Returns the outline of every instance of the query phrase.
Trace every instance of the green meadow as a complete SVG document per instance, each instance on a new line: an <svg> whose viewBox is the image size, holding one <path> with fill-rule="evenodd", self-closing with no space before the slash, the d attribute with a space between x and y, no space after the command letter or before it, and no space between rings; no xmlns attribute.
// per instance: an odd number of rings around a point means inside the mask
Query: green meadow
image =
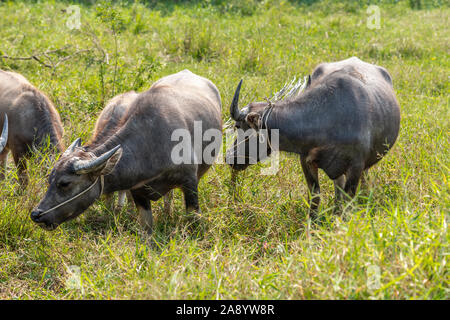
<svg viewBox="0 0 450 320"><path fill-rule="evenodd" d="M252 166L237 177L238 197L233 197L230 168L223 164L214 165L200 182L199 199L204 220L193 227L186 216L182 192L175 190L172 216L164 215L162 199L152 204L156 227L151 238L144 235L138 223L134 205L129 204L120 212L110 212L102 199L76 219L51 232L40 229L28 216L47 189L46 177L53 165L49 157L36 157L28 162L29 185L24 191L19 188L15 166L11 158L5 179L0 182L0 299L449 299L448 228L450 207L449 96L450 58L449 7L447 1L430 0L414 1L375 0L371 1L283 0L133 1L4 1L0 2L0 69L21 73L52 100L63 120L65 146L80 136L84 142L89 140L97 117L109 99L128 90L145 91L159 78L186 69L210 79L221 92L223 122L229 121L229 106L238 81L242 78L241 105L267 98L290 80L310 74L319 63L341 60L353 56L383 66L390 72L401 109L401 126L398 139L392 150L370 170L366 182L353 200L345 203L338 214L333 213L334 191L332 182L321 172L321 224L313 224L308 216L308 190L297 155L282 154L277 175L260 175L265 163Z"/></svg>

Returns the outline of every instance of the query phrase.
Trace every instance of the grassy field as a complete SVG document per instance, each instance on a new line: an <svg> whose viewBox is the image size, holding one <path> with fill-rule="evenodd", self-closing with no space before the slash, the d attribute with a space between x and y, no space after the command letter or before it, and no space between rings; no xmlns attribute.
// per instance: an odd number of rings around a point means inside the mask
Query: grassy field
<svg viewBox="0 0 450 320"><path fill-rule="evenodd" d="M206 221L194 230L188 226L181 191L175 191L174 215L163 215L161 200L153 204L156 226L151 240L142 235L132 205L118 215L108 211L100 201L76 220L62 225L55 232L47 232L32 223L28 215L45 193L46 162L30 161L30 186L22 192L15 181L15 167L11 161L6 179L0 183L0 299L77 299L123 299L450 299L448 258L449 247L448 222L450 209L449 94L450 59L449 6L441 6L445 1L423 0L421 8L414 7L415 1L351 1L339 3L332 1L224 1L205 1L133 2L92 4L88 1L77 2L81 18L81 29L74 28L74 11L67 10L71 3L60 1L0 1L0 54L11 58L36 56L40 61L0 58L0 68L21 73L51 98L63 119L66 145L78 137L88 141L99 113L108 99L127 90L144 91L159 78L186 68L213 81L222 93L223 121L229 120L228 108L238 81L243 77L242 104L263 99L295 76L306 76L318 63L354 57L386 67L391 74L402 111L401 129L396 145L380 163L370 170L368 181L353 201L346 204L340 217L332 214L334 191L330 180L321 172L323 224L315 226L307 219L307 189L298 156L282 154L280 170L275 176L260 176L261 164L251 167L239 177L240 201L234 201L230 191L230 169L224 165L215 165L202 180L200 186L200 204ZM367 2L379 6L380 28L368 28Z"/></svg>

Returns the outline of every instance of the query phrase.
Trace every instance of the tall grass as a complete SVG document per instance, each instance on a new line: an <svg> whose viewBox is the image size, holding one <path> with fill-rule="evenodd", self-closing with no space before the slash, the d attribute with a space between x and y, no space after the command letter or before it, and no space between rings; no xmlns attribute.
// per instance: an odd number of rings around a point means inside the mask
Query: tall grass
<svg viewBox="0 0 450 320"><path fill-rule="evenodd" d="M347 203L340 216L332 213L333 185L321 172L323 224L313 226L307 217L307 190L298 157L294 155L282 155L279 173L274 176L260 176L261 163L249 169L238 177L239 201L235 201L230 191L230 169L223 165L214 166L202 180L200 186L200 202L205 220L194 228L185 217L181 192L176 192L173 216L164 216L161 201L152 204L156 219L154 235L148 240L140 231L132 205L115 215L100 201L77 219L61 226L54 232L47 232L30 222L29 213L42 197L46 188L46 158L36 157L29 162L30 185L23 192L17 187L15 166L10 161L6 179L0 182L0 298L161 298L214 299L218 298L303 299L317 298L348 299L449 299L448 244L448 216L450 207L449 150L449 70L447 24L449 9L436 4L411 10L409 1L377 1L381 14L381 29L367 29L366 1L210 1L206 2L192 1L155 2L123 1L99 12L98 5L88 1L78 1L82 16L82 30L69 30L66 25L68 2L1 2L0 7L0 51L11 56L23 56L67 46L67 55L78 49L93 48L90 52L75 56L52 71L33 61L0 60L0 68L20 72L52 99L63 119L66 145L78 136L87 141L104 102L115 94L133 89L143 92L158 78L186 68L213 81L221 91L224 121L229 119L228 107L238 80L244 78L241 101L261 100L295 76L307 76L319 62L344 59L354 55L385 67L390 71L402 110L401 130L397 143L385 158L370 171L367 183L353 201ZM103 19L105 12L121 20L121 27L114 35L111 31L111 20ZM369 285L373 269L380 271L378 285ZM78 266L81 273L73 275L72 266Z"/></svg>

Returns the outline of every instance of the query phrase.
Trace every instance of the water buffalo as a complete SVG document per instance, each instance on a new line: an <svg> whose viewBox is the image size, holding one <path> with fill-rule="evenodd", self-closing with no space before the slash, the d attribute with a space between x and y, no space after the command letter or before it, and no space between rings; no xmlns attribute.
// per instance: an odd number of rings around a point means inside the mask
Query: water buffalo
<svg viewBox="0 0 450 320"><path fill-rule="evenodd" d="M261 102L251 103L241 110L237 107L242 79L238 86L230 110L231 115L237 127L245 130L278 129L279 139L279 150L299 154L303 171L312 197L311 202L312 216L320 201L319 192L318 168L321 168L335 184L336 200L342 197L342 190L350 196L354 196L363 171L369 168L380 160L394 144L398 135L400 120L400 109L394 93L391 77L384 68L364 62L354 57L338 62L321 64L313 72L304 91L294 97L275 102ZM238 143L237 140L227 152L227 162L235 170L244 170L250 163L247 145L243 155L238 152ZM266 144L267 154L271 152L270 144ZM241 142L249 145L250 138Z"/></svg>
<svg viewBox="0 0 450 320"><path fill-rule="evenodd" d="M26 164L25 159L31 155L33 149L44 146L48 139L51 145L59 152L63 151L62 139L63 129L59 115L55 108L48 98L41 92L29 83L24 77L19 74L0 70L0 114L7 114L9 122L9 137L7 142L0 154L0 167L6 168L8 151L12 152L14 160L19 172L19 180L22 186L27 184ZM3 126L3 119L0 119L0 126ZM3 171L0 176L3 179Z"/></svg>
<svg viewBox="0 0 450 320"><path fill-rule="evenodd" d="M153 221L150 201L155 201L174 188L181 188L184 194L187 211L199 211L198 194L198 182L212 163L200 161L195 150L191 150L192 161L178 163L173 161L172 151L179 143L172 138L173 132L182 129L191 134L200 122L202 131L213 129L221 134L222 123L221 114L221 101L219 92L212 82L189 71L185 70L178 73L164 77L153 84L149 90L137 95L123 119L119 129L104 142L102 138L94 139L87 145L82 147L79 138L69 147L55 165L49 177L49 186L44 198L31 213L31 219L45 229L52 230L63 222L76 217L88 208L102 193L106 194L122 190L130 190L136 206L140 214L139 221L146 230L151 232ZM203 140L199 143L202 150L210 147L211 143ZM213 142L217 145L216 157L221 144L220 137Z"/></svg>

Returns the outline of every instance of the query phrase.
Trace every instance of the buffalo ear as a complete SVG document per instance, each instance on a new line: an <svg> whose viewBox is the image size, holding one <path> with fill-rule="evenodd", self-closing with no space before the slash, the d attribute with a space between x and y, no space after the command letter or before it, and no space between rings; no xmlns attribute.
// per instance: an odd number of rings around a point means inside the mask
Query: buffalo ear
<svg viewBox="0 0 450 320"><path fill-rule="evenodd" d="M254 112L251 112L247 114L245 118L246 123L252 128L256 130L261 127L261 117L258 113Z"/></svg>
<svg viewBox="0 0 450 320"><path fill-rule="evenodd" d="M107 175L111 173L114 169L116 165L119 161L121 158L123 151L122 147L121 149L120 147L106 162L104 167L102 168L98 174L101 175Z"/></svg>
<svg viewBox="0 0 450 320"><path fill-rule="evenodd" d="M306 88L308 88L311 84L311 75L308 75L308 80L307 81Z"/></svg>
<svg viewBox="0 0 450 320"><path fill-rule="evenodd" d="M77 138L66 150L61 157L64 157L69 155L75 151L75 150L81 146L81 138Z"/></svg>

